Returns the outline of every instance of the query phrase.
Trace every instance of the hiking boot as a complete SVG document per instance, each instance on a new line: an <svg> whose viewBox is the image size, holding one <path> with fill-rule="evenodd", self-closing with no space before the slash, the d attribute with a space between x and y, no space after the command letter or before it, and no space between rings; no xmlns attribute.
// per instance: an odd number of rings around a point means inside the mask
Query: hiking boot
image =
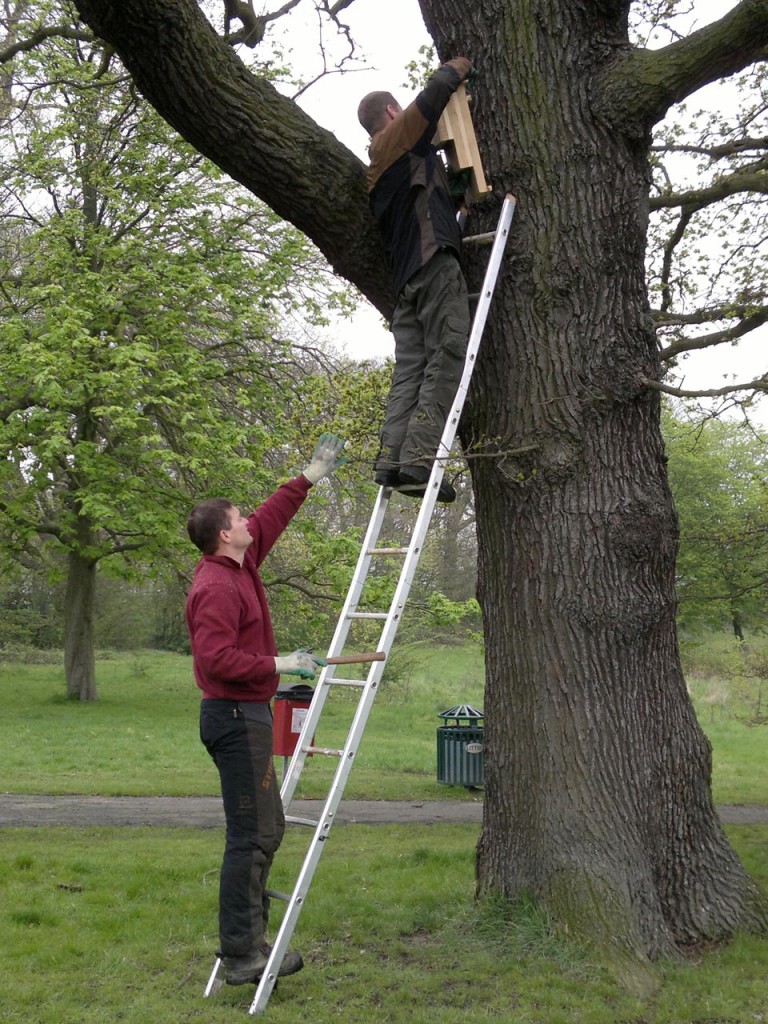
<svg viewBox="0 0 768 1024"><path fill-rule="evenodd" d="M398 471L394 469L377 469L374 474L374 482L380 486L393 489L398 487L401 481Z"/></svg>
<svg viewBox="0 0 768 1024"><path fill-rule="evenodd" d="M245 956L239 957L223 957L225 972L226 983L230 985L237 985L258 982L267 964L272 948L268 943L265 942ZM285 954L281 965L278 971L278 976L282 977L296 973L303 968L303 960L300 953L289 949Z"/></svg>
<svg viewBox="0 0 768 1024"><path fill-rule="evenodd" d="M410 497L423 497L432 471L428 468L421 466L402 466L399 471L400 484L396 488L398 492ZM448 503L455 501L456 493L453 487L443 479L440 484L437 498L437 502Z"/></svg>

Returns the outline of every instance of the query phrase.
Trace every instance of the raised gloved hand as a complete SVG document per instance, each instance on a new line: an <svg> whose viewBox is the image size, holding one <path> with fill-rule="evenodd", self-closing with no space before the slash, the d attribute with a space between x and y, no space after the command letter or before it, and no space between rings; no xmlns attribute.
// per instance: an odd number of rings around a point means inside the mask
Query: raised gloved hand
<svg viewBox="0 0 768 1024"><path fill-rule="evenodd" d="M327 662L323 659L304 651L298 650L289 655L275 657L275 673L282 675L294 675L304 679L313 679L319 667L327 666Z"/></svg>
<svg viewBox="0 0 768 1024"><path fill-rule="evenodd" d="M310 462L302 472L309 482L314 485L340 467L348 462L348 458L342 454L345 442L335 434L323 433L314 451Z"/></svg>

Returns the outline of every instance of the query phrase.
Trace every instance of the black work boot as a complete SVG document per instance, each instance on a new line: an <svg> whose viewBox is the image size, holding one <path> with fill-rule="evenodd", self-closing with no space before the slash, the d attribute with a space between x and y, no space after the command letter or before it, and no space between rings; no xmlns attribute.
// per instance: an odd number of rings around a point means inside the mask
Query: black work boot
<svg viewBox="0 0 768 1024"><path fill-rule="evenodd" d="M426 488L432 471L428 467L412 466L402 466L399 471L400 485L396 488L398 492L411 497L422 497L426 492ZM456 500L456 490L443 479L439 487L437 501L444 503L450 503Z"/></svg>
<svg viewBox="0 0 768 1024"><path fill-rule="evenodd" d="M265 941L245 956L239 957L223 957L226 983L230 985L246 984L250 982L258 982L267 964L272 947ZM303 968L303 959L299 953L289 949L284 956L277 975L281 977L296 973Z"/></svg>
<svg viewBox="0 0 768 1024"><path fill-rule="evenodd" d="M374 464L374 481L380 486L388 488L397 488L400 483L399 468L399 455L393 448L381 448Z"/></svg>

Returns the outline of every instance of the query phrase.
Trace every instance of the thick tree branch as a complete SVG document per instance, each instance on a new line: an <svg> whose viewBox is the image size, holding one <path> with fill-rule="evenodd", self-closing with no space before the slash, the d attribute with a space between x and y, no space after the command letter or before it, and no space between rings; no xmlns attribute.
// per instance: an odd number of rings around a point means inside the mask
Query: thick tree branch
<svg viewBox="0 0 768 1024"><path fill-rule="evenodd" d="M343 10L352 5L355 0L337 0L328 10L330 15L335 18Z"/></svg>
<svg viewBox="0 0 768 1024"><path fill-rule="evenodd" d="M385 316L393 310L391 280L383 244L368 207L363 163L269 83L251 74L227 44L218 37L193 0L76 0L77 10L98 36L111 43L147 100L191 144L312 239L339 274L355 284ZM287 177L296 187L286 189Z"/></svg>
<svg viewBox="0 0 768 1024"><path fill-rule="evenodd" d="M651 126L663 118L670 107L709 83L736 74L752 64L766 59L768 42L768 0L744 0L718 21L659 50L635 49L627 52L613 62L601 80L599 94L595 93L604 118L628 133L643 139Z"/></svg>

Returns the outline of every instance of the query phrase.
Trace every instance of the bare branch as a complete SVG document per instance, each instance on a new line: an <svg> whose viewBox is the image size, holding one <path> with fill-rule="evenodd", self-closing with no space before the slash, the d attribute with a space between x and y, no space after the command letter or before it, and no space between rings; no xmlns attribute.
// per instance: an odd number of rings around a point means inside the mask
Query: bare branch
<svg viewBox="0 0 768 1024"><path fill-rule="evenodd" d="M689 223L694 213L693 210L683 209L675 230L670 237L664 248L664 252L661 276L662 306L662 311L666 312L672 301L670 285L674 251L683 238Z"/></svg>
<svg viewBox="0 0 768 1024"><path fill-rule="evenodd" d="M714 398L727 396L737 392L752 391L768 392L768 373L752 381L730 385L719 389L701 390L688 390L667 385L660 382L640 377L640 382L643 387L676 397L683 398Z"/></svg>
<svg viewBox="0 0 768 1024"><path fill-rule="evenodd" d="M93 42L94 38L93 33L85 29L78 29L68 25L58 25L45 28L41 28L32 33L27 39L19 40L0 51L0 64L9 62L19 53L32 50L50 38L63 38L77 40L84 42Z"/></svg>
<svg viewBox="0 0 768 1024"><path fill-rule="evenodd" d="M718 180L708 187L690 190L682 193L666 193L650 198L649 205L651 211L679 206L689 208L692 214L696 210L735 195L746 192L764 194L768 194L768 161L765 161L766 169L744 171L740 170Z"/></svg>
<svg viewBox="0 0 768 1024"><path fill-rule="evenodd" d="M755 138L747 137L712 146L685 144L661 144L650 147L652 152L661 153L678 153L695 154L707 156L713 161L751 151L763 151L768 149L768 136Z"/></svg>
<svg viewBox="0 0 768 1024"><path fill-rule="evenodd" d="M262 41L268 23L278 19L288 13L297 6L300 0L290 0L275 12L257 15L253 8L252 0L224 0L225 18L225 39L232 45L243 44L250 48L254 48ZM232 33L230 27L232 19L240 21L243 27L240 31Z"/></svg>
<svg viewBox="0 0 768 1024"><path fill-rule="evenodd" d="M660 351L659 355L662 360L668 361L685 352L698 351L716 346L720 344L735 341L768 322L768 308L764 308L743 317L736 326L692 339L680 339Z"/></svg>
<svg viewBox="0 0 768 1024"><path fill-rule="evenodd" d="M336 18L341 11L351 6L354 0L336 0L338 1L327 10L331 17Z"/></svg>
<svg viewBox="0 0 768 1024"><path fill-rule="evenodd" d="M738 317L742 318L755 314L755 300L743 299L739 303L728 304L727 308L721 305L697 310L691 313L674 313L663 310L651 310L657 327L672 326L684 326L699 325Z"/></svg>
<svg viewBox="0 0 768 1024"><path fill-rule="evenodd" d="M265 589L278 586L287 586L298 591L313 600L317 600L337 602L342 599L341 595L318 592L311 589L306 584L302 585L296 581L295 574L290 574L282 577L278 577L264 581Z"/></svg>
<svg viewBox="0 0 768 1024"><path fill-rule="evenodd" d="M121 554L132 551L139 551L147 547L147 543L146 541L142 543L122 543L113 545L108 553L107 551L107 556L111 556L117 554Z"/></svg>

